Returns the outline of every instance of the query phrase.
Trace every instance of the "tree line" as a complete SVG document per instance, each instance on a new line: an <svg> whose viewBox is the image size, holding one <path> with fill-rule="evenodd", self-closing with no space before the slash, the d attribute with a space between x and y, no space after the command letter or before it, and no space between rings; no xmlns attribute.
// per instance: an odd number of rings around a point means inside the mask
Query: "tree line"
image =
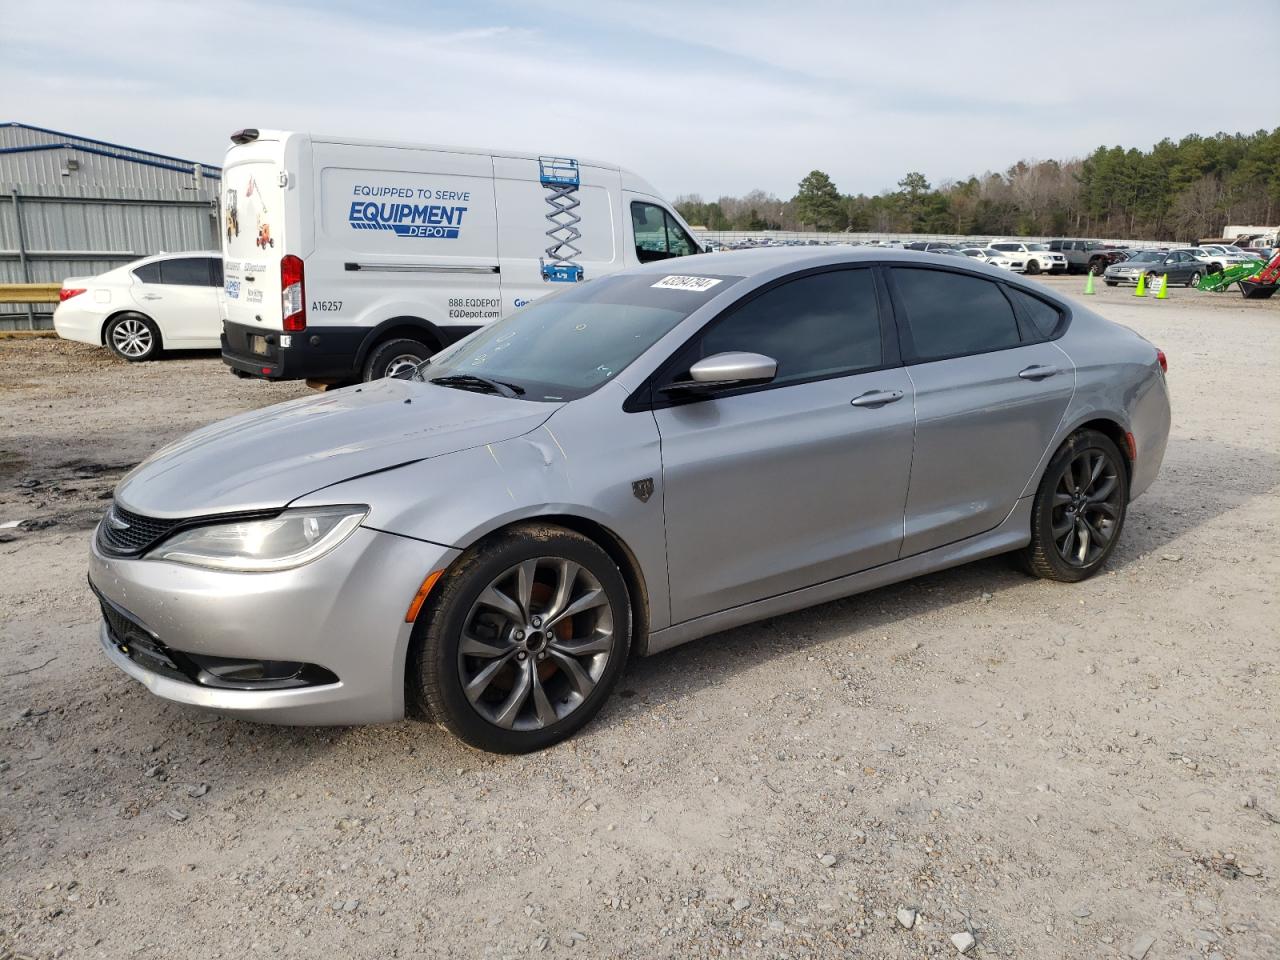
<svg viewBox="0 0 1280 960"><path fill-rule="evenodd" d="M794 230L1035 236L1050 235L1189 240L1218 237L1226 223L1274 225L1280 220L1280 128L1248 134L1189 135L1176 142L1166 138L1147 151L1100 146L1083 159L1019 161L1002 173L993 172L932 186L921 172L908 172L893 189L876 194L842 194L827 173L814 169L799 182L795 196L785 200L761 190L707 202L697 195L678 196L675 205L687 222L714 230Z"/></svg>

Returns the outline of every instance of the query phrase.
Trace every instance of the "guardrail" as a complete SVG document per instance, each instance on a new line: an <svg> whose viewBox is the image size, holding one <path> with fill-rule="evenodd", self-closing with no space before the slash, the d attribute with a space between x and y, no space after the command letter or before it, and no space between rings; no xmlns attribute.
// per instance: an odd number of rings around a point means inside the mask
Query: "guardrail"
<svg viewBox="0 0 1280 960"><path fill-rule="evenodd" d="M14 284L0 284L0 303L16 304L58 303L61 283L16 283Z"/></svg>

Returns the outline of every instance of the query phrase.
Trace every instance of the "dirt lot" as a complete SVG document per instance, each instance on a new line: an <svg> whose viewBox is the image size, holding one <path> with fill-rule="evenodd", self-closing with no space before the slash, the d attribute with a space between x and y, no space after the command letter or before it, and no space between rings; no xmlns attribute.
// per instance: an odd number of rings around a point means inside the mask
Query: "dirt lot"
<svg viewBox="0 0 1280 960"><path fill-rule="evenodd" d="M365 729L284 729L248 724L164 704L108 665L97 650L95 604L84 582L86 541L116 479L158 445L209 420L299 394L305 388L235 381L214 356L126 367L96 350L50 340L0 342L0 521L23 520L0 536L0 957L338 957L889 957L954 956L953 934L972 933L977 957L1141 957L1256 958L1280 957L1280 330L1280 300L1267 305L1175 289L1166 303L1103 288L1089 303L1167 350L1176 424L1161 479L1134 507L1109 572L1077 587L1029 580L999 558L736 630L633 665L606 712L573 742L528 758L496 758L467 750L435 728L412 723ZM911 930L897 920L900 908L919 910ZM1075 293L1081 280L1046 281Z"/></svg>

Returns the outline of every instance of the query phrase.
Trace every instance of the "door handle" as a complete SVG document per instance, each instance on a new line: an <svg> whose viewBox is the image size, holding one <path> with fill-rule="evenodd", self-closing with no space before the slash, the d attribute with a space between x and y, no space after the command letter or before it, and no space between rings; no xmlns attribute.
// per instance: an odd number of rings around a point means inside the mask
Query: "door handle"
<svg viewBox="0 0 1280 960"><path fill-rule="evenodd" d="M876 408L901 400L904 395L903 391L897 390L884 391L880 390L872 390L853 398L851 402L852 406Z"/></svg>
<svg viewBox="0 0 1280 960"><path fill-rule="evenodd" d="M162 295L150 294L146 294L142 296L142 299L147 300L158 300L162 299Z"/></svg>
<svg viewBox="0 0 1280 960"><path fill-rule="evenodd" d="M1038 364L1034 364L1025 368L1018 373L1019 378L1029 380L1040 380L1054 375L1058 373L1058 368L1052 365Z"/></svg>

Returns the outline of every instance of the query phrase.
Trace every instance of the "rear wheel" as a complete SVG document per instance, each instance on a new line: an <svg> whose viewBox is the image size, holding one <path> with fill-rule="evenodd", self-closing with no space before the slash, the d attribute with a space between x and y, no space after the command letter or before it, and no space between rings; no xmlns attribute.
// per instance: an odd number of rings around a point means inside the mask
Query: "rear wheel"
<svg viewBox="0 0 1280 960"><path fill-rule="evenodd" d="M162 344L159 329L151 319L141 314L127 313L113 318L108 324L104 332L105 343L115 355L128 362L142 362L157 358L161 352Z"/></svg>
<svg viewBox="0 0 1280 960"><path fill-rule="evenodd" d="M436 350L417 340L406 338L396 338L377 345L370 353L363 370L363 380L367 382L388 377L406 376L417 366L432 356Z"/></svg>
<svg viewBox="0 0 1280 960"><path fill-rule="evenodd" d="M508 530L466 551L439 587L418 623L409 675L420 708L457 737L480 749L504 753L520 753L543 749L572 735L598 712L619 678L629 650L631 630L630 600L624 578L608 554L586 536L552 525L526 525Z"/></svg>
<svg viewBox="0 0 1280 960"><path fill-rule="evenodd" d="M1127 470L1117 446L1104 434L1093 430L1081 430L1069 437L1052 459L1039 485L1033 507L1030 544L1022 551L1022 560L1028 571L1039 577L1065 582L1078 582L1091 576L1103 566L1118 540L1127 510L1128 483Z"/></svg>

